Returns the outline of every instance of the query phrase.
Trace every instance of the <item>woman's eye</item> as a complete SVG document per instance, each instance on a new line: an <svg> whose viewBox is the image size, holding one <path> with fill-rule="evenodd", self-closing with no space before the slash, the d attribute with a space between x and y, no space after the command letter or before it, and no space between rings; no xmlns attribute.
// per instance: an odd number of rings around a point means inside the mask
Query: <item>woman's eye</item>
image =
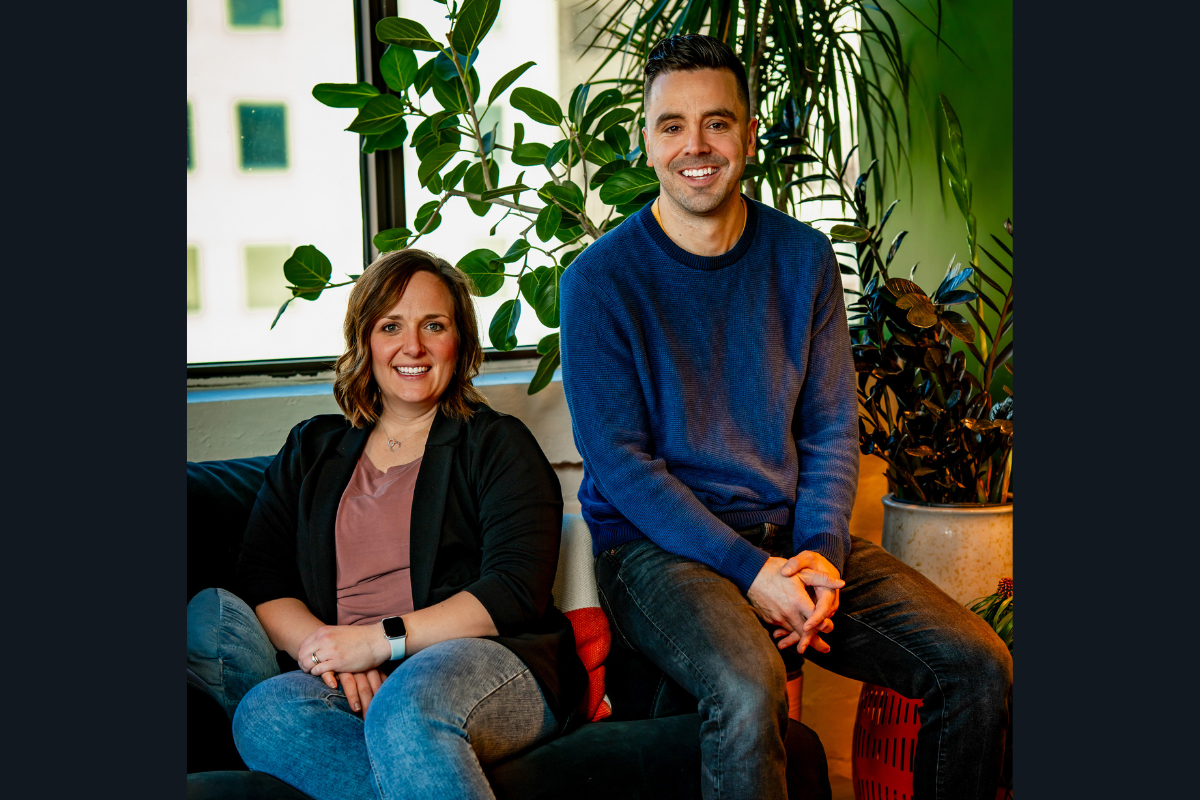
<svg viewBox="0 0 1200 800"><path fill-rule="evenodd" d="M384 325L381 330L388 333L394 332L399 328L393 323L389 323Z"/></svg>
<svg viewBox="0 0 1200 800"><path fill-rule="evenodd" d="M439 322L430 322L427 326L428 329L435 332L444 330L445 326Z"/></svg>

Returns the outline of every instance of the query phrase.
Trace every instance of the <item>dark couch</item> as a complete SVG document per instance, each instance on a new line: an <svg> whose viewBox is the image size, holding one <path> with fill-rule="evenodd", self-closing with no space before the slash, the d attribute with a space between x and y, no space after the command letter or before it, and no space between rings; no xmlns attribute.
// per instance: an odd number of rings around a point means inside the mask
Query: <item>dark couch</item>
<svg viewBox="0 0 1200 800"><path fill-rule="evenodd" d="M683 800L700 797L699 717L696 700L638 653L615 647L605 662L607 691L616 712L603 722L583 724L559 738L489 768L488 777L498 798L590 800L609 797ZM187 600L206 587L232 588L234 566L248 517L270 457L188 463ZM266 774L247 771L233 744L229 721L219 704L199 687L199 680L189 672L187 694L187 751L188 797L193 800L224 798L307 800L307 796ZM789 798L826 799L831 797L825 753L815 732L794 720L789 725L786 739Z"/></svg>

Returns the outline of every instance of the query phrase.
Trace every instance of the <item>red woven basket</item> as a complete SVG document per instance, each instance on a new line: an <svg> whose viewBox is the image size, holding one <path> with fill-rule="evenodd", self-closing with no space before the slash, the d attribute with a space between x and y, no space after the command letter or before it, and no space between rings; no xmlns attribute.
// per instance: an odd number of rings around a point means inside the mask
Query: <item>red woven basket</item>
<svg viewBox="0 0 1200 800"><path fill-rule="evenodd" d="M911 800L913 781L913 757L920 721L916 710L922 706L921 700L909 700L891 690L870 684L864 684L860 695L853 736L852 753L852 775L856 800Z"/></svg>
<svg viewBox="0 0 1200 800"><path fill-rule="evenodd" d="M920 700L910 700L889 689L864 683L860 696L853 735L852 754L852 777L856 800L913 800L913 758L920 721L917 711L924 703ZM997 800L1012 799L1013 795L1002 787L997 790Z"/></svg>

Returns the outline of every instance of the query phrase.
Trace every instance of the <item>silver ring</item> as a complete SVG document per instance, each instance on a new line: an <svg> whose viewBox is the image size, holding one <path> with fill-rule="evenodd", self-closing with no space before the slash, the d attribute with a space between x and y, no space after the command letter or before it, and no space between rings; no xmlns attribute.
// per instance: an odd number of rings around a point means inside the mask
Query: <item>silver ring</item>
<svg viewBox="0 0 1200 800"><path fill-rule="evenodd" d="M320 660L315 651L311 654L311 657L314 665L320 664Z"/></svg>

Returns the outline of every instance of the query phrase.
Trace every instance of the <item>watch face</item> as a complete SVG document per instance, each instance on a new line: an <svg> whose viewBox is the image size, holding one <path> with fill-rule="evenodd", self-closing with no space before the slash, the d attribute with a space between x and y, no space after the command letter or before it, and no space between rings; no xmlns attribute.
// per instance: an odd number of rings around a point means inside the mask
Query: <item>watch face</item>
<svg viewBox="0 0 1200 800"><path fill-rule="evenodd" d="M392 639L406 636L406 629L402 618L398 616L393 616L382 620L384 632L386 637Z"/></svg>

